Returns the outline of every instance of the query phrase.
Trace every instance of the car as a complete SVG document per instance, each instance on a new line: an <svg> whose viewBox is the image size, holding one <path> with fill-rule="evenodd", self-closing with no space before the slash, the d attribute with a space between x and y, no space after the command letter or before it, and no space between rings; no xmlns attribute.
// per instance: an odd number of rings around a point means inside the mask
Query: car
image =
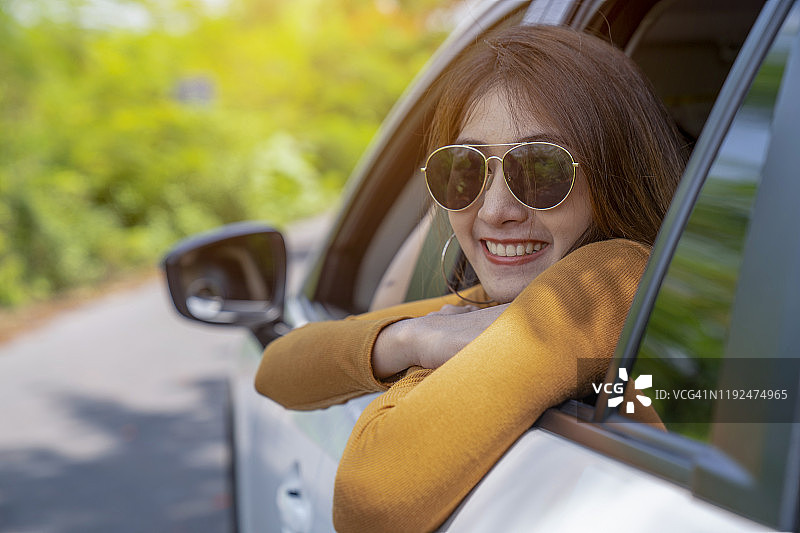
<svg viewBox="0 0 800 533"><path fill-rule="evenodd" d="M627 52L650 80L691 148L691 156L656 242L606 378L592 397L550 408L505 454L441 527L441 531L729 531L800 530L800 432L799 415L800 277L800 173L800 0L491 0L478 4L441 47L390 114L351 178L338 214L297 290L286 290L287 254L283 236L267 224L251 222L227 226L178 244L163 262L175 308L185 317L205 323L249 328L252 340L238 355L238 374L231 380L232 426L237 524L239 531L332 532L331 507L336 466L355 421L374 394L318 411L291 412L254 392L253 382L263 346L292 328L448 292L438 271L447 218L426 208L426 189L419 170L424 157L423 134L434 103L430 88L459 53L494 27L521 24L562 24L603 37ZM639 401L654 405L668 431L632 422L627 414L636 407L613 393L630 377L641 391ZM462 255L454 254L445 263L451 283L471 283Z"/></svg>

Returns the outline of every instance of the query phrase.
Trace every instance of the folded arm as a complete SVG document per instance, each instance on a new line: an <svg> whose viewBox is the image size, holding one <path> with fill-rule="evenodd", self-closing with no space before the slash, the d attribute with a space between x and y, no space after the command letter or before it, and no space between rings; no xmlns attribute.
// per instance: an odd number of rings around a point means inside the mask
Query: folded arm
<svg viewBox="0 0 800 533"><path fill-rule="evenodd" d="M615 346L647 258L647 248L627 241L610 241L581 248L537 277L488 328L437 370L421 369L411 372L368 406L354 428L338 469L334 499L334 522L338 531L421 531L436 528L524 431L549 407L589 393L592 380L601 379ZM577 358L593 358L593 364L580 366L589 374L577 377Z"/></svg>
<svg viewBox="0 0 800 533"><path fill-rule="evenodd" d="M373 373L372 363L373 349L379 336L388 327L401 321L440 311L446 305L453 307L461 301L455 295L413 302L340 320L311 323L296 329L270 343L266 348L256 375L255 386L258 391L288 408L308 410L322 408L368 393L387 390L390 384L383 380L420 362L414 360L401 365L397 359L391 364L398 365L389 372L385 367L383 373ZM482 290L478 287L466 292L473 298L486 298ZM395 354L393 347L385 353ZM464 338L463 345L472 340Z"/></svg>

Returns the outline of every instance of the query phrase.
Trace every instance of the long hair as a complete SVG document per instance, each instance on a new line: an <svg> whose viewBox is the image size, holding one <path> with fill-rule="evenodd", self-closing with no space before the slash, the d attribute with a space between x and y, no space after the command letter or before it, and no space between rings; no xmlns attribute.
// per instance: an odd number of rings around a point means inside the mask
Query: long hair
<svg viewBox="0 0 800 533"><path fill-rule="evenodd" d="M558 133L559 140L573 155L588 184L593 222L573 248L595 241L621 237L652 245L670 202L686 161L685 146L666 110L637 66L622 52L599 38L566 27L544 26L520 26L502 30L476 44L455 62L441 80L439 100L428 135L429 150L454 142L475 104L492 90L501 90L506 96L515 121L521 123L531 118Z"/></svg>

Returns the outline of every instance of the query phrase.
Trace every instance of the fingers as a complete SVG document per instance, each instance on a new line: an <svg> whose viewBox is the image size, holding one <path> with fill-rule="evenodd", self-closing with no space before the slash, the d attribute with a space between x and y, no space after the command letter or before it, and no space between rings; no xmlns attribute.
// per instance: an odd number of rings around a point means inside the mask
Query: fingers
<svg viewBox="0 0 800 533"><path fill-rule="evenodd" d="M465 305L457 305L445 304L440 310L429 313L428 316L435 315L452 315L466 313L478 310L478 307L469 304Z"/></svg>

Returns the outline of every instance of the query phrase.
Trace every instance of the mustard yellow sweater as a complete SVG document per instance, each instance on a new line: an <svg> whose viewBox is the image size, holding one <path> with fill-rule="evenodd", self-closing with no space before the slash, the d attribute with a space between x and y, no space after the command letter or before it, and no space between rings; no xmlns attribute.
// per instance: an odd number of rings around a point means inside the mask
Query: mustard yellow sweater
<svg viewBox="0 0 800 533"><path fill-rule="evenodd" d="M391 386L375 379L371 370L371 351L379 331L392 322L438 310L446 303L459 304L456 296L413 302L339 321L311 323L269 344L256 378L256 389L289 408L314 410L370 392L387 390L366 408L355 425L339 465L334 492L333 524L339 532L428 531L440 525L521 434L549 407L590 393L590 382L602 380L649 255L649 248L631 241L615 240L587 245L566 256L537 277L484 332L437 370L413 368ZM594 358L588 375L576 376L577 358ZM470 290L473 299L484 297L479 287Z"/></svg>

